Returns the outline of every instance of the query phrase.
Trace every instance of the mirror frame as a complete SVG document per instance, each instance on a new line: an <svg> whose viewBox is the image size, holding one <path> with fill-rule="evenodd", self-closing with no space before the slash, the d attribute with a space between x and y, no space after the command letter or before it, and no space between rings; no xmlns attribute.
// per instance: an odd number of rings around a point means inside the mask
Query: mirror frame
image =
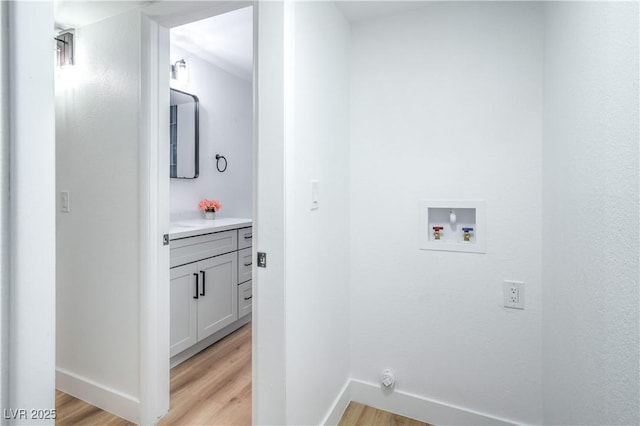
<svg viewBox="0 0 640 426"><path fill-rule="evenodd" d="M199 177L199 98L195 95L176 89L170 87L170 90L193 98L195 104L194 107L194 135L195 153L194 157L195 161L195 168L193 177L187 177L171 176L171 167L170 170L170 178L175 179L195 179ZM177 165L176 167L176 173L177 171ZM169 142L171 143L171 139Z"/></svg>

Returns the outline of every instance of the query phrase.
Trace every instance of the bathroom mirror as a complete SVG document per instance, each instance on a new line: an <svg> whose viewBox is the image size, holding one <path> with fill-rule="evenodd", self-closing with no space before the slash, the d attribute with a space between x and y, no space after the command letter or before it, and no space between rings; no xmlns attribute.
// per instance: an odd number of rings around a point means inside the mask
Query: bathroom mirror
<svg viewBox="0 0 640 426"><path fill-rule="evenodd" d="M170 178L194 179L198 177L199 173L199 101L197 96L170 88Z"/></svg>

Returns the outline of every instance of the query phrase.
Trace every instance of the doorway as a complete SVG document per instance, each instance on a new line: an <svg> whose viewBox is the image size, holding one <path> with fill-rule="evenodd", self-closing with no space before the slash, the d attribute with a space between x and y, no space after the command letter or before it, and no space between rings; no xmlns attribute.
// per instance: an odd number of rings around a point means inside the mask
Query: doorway
<svg viewBox="0 0 640 426"><path fill-rule="evenodd" d="M166 96L170 89L170 124L171 156L170 160L172 171L169 183L170 295L170 331L171 381L170 412L161 423L210 423L223 418L226 424L245 424L251 421L251 262L252 256L250 227L253 211L253 6L247 6L169 28L169 61L172 71L168 86L158 96ZM209 257L212 253L199 256L196 269L200 268L202 291L195 301L193 296L193 259L178 261L175 257L181 246L195 239L237 232L229 227L231 223L238 224L237 267L236 252ZM215 206L215 219L206 221L198 207L205 199ZM160 72L167 68L160 62ZM207 288L205 296L205 269Z"/></svg>
<svg viewBox="0 0 640 426"><path fill-rule="evenodd" d="M209 8L187 13L157 10L164 5L153 5L144 11L150 18L148 24L150 46L149 57L150 105L158 105L158 120L155 127L160 140L169 140L169 88L192 95L192 99L198 99L199 143L199 172L190 175L191 179L170 179L166 172L169 162L168 150L161 149L153 158L157 158L158 180L158 225L172 233L171 223L202 220L197 207L201 199L218 199L222 204L222 209L216 213L217 218L243 218L250 221L253 217L254 181L253 140L254 106L253 69L254 11L251 3L218 4L212 9L208 3ZM172 392L171 401L167 400L169 392L169 368L183 361L190 362L226 345L240 335L249 340L249 347L244 346L250 364L251 323L231 335L236 328L247 323L249 315L177 355L172 350L171 365L169 359L171 319L162 318L157 317L157 352L141 353L141 361L156 356L159 374L157 378L150 378L149 384L156 380L156 387L148 386L150 399L147 411L151 416L161 414L181 403L181 398ZM157 276L164 277L157 289L159 296L158 312L170 312L169 256L162 250L158 253ZM230 335L189 359L189 357L226 334ZM165 71L171 64L174 71L170 79ZM250 368L242 373L250 382L251 372ZM251 413L240 413L242 418L250 418ZM148 330L153 335L153 325ZM158 102L151 101L155 95Z"/></svg>

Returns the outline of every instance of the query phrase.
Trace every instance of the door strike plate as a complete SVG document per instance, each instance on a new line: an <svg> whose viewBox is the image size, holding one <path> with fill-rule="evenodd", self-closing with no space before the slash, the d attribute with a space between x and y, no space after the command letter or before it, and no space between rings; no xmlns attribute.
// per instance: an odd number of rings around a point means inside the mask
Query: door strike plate
<svg viewBox="0 0 640 426"><path fill-rule="evenodd" d="M257 266L259 267L266 268L266 253L264 252L257 252Z"/></svg>
<svg viewBox="0 0 640 426"><path fill-rule="evenodd" d="M168 234L164 234L163 237L163 245L165 246L169 245L169 236Z"/></svg>

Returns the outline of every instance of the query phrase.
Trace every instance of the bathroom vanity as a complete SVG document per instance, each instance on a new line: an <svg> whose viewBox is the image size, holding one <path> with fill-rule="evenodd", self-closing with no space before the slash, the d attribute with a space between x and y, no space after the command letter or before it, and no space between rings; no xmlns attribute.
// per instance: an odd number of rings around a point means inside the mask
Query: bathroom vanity
<svg viewBox="0 0 640 426"><path fill-rule="evenodd" d="M170 352L172 367L180 363L234 331L251 320L251 310L252 290L251 285L252 263L252 224L251 219L221 218L213 220L196 219L172 222L170 232Z"/></svg>

